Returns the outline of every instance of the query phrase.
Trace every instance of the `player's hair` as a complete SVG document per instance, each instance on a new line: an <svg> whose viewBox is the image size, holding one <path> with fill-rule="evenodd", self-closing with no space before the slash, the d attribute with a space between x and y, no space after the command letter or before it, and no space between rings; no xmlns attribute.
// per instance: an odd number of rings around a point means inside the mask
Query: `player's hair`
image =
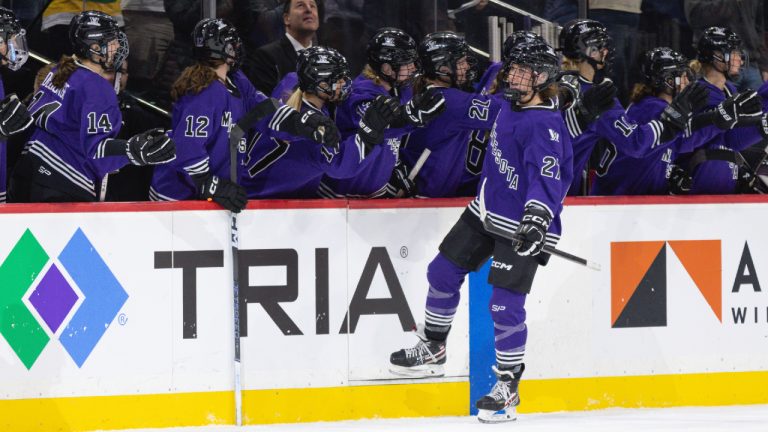
<svg viewBox="0 0 768 432"><path fill-rule="evenodd" d="M53 86L59 89L63 89L66 83L72 74L78 67L75 61L75 57L71 56L63 55L58 62L56 71L53 76L52 81Z"/></svg>
<svg viewBox="0 0 768 432"><path fill-rule="evenodd" d="M695 76L701 76L703 73L703 65L698 59L694 59L689 62L689 67L694 75Z"/></svg>
<svg viewBox="0 0 768 432"><path fill-rule="evenodd" d="M284 104L298 111L301 111L301 107L304 93L300 88L296 88L289 98Z"/></svg>
<svg viewBox="0 0 768 432"><path fill-rule="evenodd" d="M373 81L376 84L381 86L382 80L373 69L371 66L366 64L362 72L362 75L366 78Z"/></svg>
<svg viewBox="0 0 768 432"><path fill-rule="evenodd" d="M538 93L540 97L543 101L546 101L553 98L557 96L559 88L557 83L551 83L550 85L543 89Z"/></svg>
<svg viewBox="0 0 768 432"><path fill-rule="evenodd" d="M639 102L641 100L649 96L654 96L656 92L654 90L651 86L645 83L636 83L633 87L630 96L630 101L633 103Z"/></svg>
<svg viewBox="0 0 768 432"><path fill-rule="evenodd" d="M33 87L35 94L39 90L42 84L46 77L51 71L56 64L54 63L49 63L41 68L37 73L35 77Z"/></svg>
<svg viewBox="0 0 768 432"><path fill-rule="evenodd" d="M198 94L219 78L216 73L209 65L197 63L184 69L179 77L172 86L171 93L172 100L175 101L187 94Z"/></svg>

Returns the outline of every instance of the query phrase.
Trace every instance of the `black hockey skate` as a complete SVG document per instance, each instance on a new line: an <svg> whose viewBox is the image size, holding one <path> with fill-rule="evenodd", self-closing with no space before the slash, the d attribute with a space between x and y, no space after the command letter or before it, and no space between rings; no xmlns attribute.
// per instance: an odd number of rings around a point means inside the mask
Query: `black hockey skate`
<svg viewBox="0 0 768 432"><path fill-rule="evenodd" d="M423 327L420 323L415 332L419 340L416 346L400 350L391 354L390 359L390 371L394 374L411 378L440 377L444 375L444 365L446 361L446 343L429 339L425 336Z"/></svg>
<svg viewBox="0 0 768 432"><path fill-rule="evenodd" d="M512 421L516 420L516 408L520 402L518 391L518 385L524 366L520 365L516 370L501 370L494 366L492 368L497 377L497 381L490 393L482 397L475 403L478 410L478 420L483 423L496 423Z"/></svg>

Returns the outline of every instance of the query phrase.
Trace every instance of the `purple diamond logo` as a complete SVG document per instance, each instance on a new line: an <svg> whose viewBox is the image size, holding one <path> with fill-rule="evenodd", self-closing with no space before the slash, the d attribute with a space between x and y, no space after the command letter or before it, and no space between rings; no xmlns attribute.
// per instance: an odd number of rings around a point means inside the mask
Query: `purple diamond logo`
<svg viewBox="0 0 768 432"><path fill-rule="evenodd" d="M77 295L55 264L53 263L29 298L31 303L53 333L55 333L78 299Z"/></svg>

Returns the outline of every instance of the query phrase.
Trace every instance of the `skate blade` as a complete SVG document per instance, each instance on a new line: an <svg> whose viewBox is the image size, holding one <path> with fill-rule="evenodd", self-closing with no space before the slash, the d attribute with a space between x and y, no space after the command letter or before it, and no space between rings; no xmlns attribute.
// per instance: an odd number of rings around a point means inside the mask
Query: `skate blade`
<svg viewBox="0 0 768 432"><path fill-rule="evenodd" d="M501 411L479 410L477 416L478 420L482 423L501 423L514 421L517 419L516 412L515 408L510 408Z"/></svg>
<svg viewBox="0 0 768 432"><path fill-rule="evenodd" d="M406 367L394 365L390 365L390 372L395 375L411 378L431 378L444 376L444 370L443 365L424 365L413 367Z"/></svg>

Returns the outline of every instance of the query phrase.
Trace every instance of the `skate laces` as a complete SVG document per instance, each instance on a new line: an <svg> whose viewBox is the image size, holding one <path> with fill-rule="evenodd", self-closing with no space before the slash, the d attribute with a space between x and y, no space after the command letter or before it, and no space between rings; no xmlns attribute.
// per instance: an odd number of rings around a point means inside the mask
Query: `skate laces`
<svg viewBox="0 0 768 432"><path fill-rule="evenodd" d="M497 374L497 381L491 391L489 395L492 398L497 401L507 401L511 399L513 394L511 390L512 385L512 381L504 381L501 379L501 375L506 375L507 373L501 371L494 366L492 366L493 371Z"/></svg>
<svg viewBox="0 0 768 432"><path fill-rule="evenodd" d="M427 345L428 343L422 340L413 348L409 348L405 350L406 358L423 358L428 356L432 358L432 359L436 361L435 357Z"/></svg>

